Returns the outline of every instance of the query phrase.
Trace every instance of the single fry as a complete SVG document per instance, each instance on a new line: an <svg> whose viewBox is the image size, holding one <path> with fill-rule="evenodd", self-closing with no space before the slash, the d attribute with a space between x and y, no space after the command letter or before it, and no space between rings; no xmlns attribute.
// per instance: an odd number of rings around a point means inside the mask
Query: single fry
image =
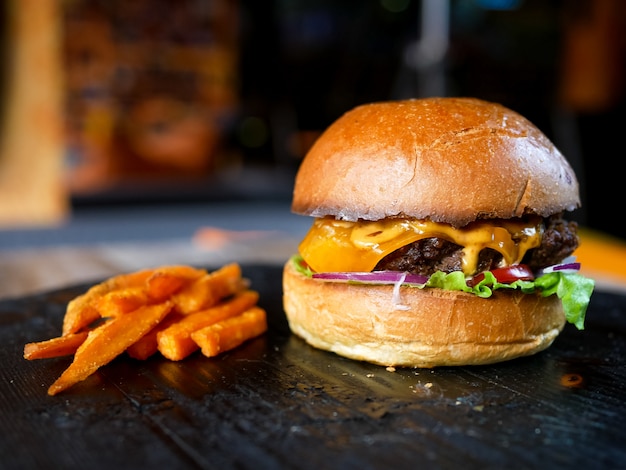
<svg viewBox="0 0 626 470"><path fill-rule="evenodd" d="M28 360L51 358L64 356L74 354L81 344L84 342L88 335L88 331L85 331L49 339L44 341L27 343L24 348L24 358Z"/></svg>
<svg viewBox="0 0 626 470"><path fill-rule="evenodd" d="M184 265L173 265L169 266L163 266L156 268L147 269L134 272L117 275L104 282L104 284L110 284L110 290L145 285L150 282L150 278L164 274L185 279L194 279L205 274L207 270L199 269Z"/></svg>
<svg viewBox="0 0 626 470"><path fill-rule="evenodd" d="M146 292L143 287L128 287L108 292L93 302L94 306L98 312L101 318L105 318L116 317L133 311L146 304L148 300Z"/></svg>
<svg viewBox="0 0 626 470"><path fill-rule="evenodd" d="M215 305L223 299L232 295L246 287L246 283L241 276L241 269L238 264L232 263L199 278L172 296L176 311L183 314L188 314L202 310Z"/></svg>
<svg viewBox="0 0 626 470"><path fill-rule="evenodd" d="M206 271L197 269L187 266L171 266L157 269L156 269L146 281L146 290L148 297L155 301L161 301L170 297L184 286L190 284L198 278L206 274Z"/></svg>
<svg viewBox="0 0 626 470"><path fill-rule="evenodd" d="M266 312L261 308L256 306L249 309L242 314L238 316L226 319L191 333L191 337L196 344L200 347L202 354L208 357L212 357L229 350L234 349L246 341L262 334L267 330Z"/></svg>
<svg viewBox="0 0 626 470"><path fill-rule="evenodd" d="M99 284L89 289L86 293L79 296L71 300L68 304L64 318L62 332L63 336L81 331L92 323L100 318L100 314L93 304L96 300L109 291L108 287L103 284Z"/></svg>
<svg viewBox="0 0 626 470"><path fill-rule="evenodd" d="M154 273L154 269L145 269L134 272L119 274L103 282L103 284L108 285L110 290L129 287L136 286L144 284L149 277Z"/></svg>
<svg viewBox="0 0 626 470"><path fill-rule="evenodd" d="M191 333L197 330L231 317L236 316L255 305L258 300L259 295L256 291L246 290L229 299L213 307L186 316L180 321L161 331L157 335L158 349L162 355L171 360L179 360L183 359L193 352L200 348L191 338Z"/></svg>
<svg viewBox="0 0 626 470"><path fill-rule="evenodd" d="M158 351L157 334L172 325L178 322L184 318L184 316L173 311L141 338L127 348L126 352L131 357L138 360L144 360L151 356Z"/></svg>
<svg viewBox="0 0 626 470"><path fill-rule="evenodd" d="M89 332L87 338L77 350L72 363L48 389L48 395L54 395L85 379L100 367L108 363L124 351L131 345L153 328L157 324L171 311L173 305L169 302L144 306L130 313L113 318Z"/></svg>

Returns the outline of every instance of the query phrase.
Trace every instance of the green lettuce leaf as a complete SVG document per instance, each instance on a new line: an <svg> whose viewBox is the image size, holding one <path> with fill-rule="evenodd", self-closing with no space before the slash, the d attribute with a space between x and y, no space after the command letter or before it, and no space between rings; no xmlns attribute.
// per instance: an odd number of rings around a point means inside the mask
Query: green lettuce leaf
<svg viewBox="0 0 626 470"><path fill-rule="evenodd" d="M489 298L497 289L516 289L527 294L538 293L542 296L556 295L561 300L567 322L571 323L580 330L584 329L585 317L590 298L595 286L595 281L578 273L566 272L553 272L541 275L532 281L519 280L508 284L498 282L493 274L489 271L484 273L484 278L478 283L472 287L468 286L464 274L460 272L445 273L440 271L430 276L425 284L406 284L415 288L439 288L447 290L461 291L476 295L482 298ZM308 277L312 277L313 272L298 254L291 259L300 273Z"/></svg>

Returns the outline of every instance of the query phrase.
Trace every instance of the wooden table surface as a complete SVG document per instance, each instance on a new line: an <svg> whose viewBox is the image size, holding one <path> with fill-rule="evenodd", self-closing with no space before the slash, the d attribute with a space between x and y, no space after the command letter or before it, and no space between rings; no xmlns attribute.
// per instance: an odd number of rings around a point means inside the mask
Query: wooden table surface
<svg viewBox="0 0 626 470"><path fill-rule="evenodd" d="M548 350L530 357L494 365L426 370L398 368L394 371L379 366L353 361L312 348L289 332L281 305L280 266L243 265L244 274L261 294L259 303L268 313L268 333L214 359L197 354L176 363L156 355L143 362L121 356L85 380L55 397L46 396L47 388L69 364L71 357L30 361L22 359L23 344L58 335L66 303L88 286L76 286L38 295L0 301L0 451L0 468L20 469L77 468L107 470L167 468L172 469L378 469L423 467L437 469L536 469L618 469L626 464L626 435L622 432L626 413L626 296L597 292L592 299L584 332L569 324Z"/></svg>

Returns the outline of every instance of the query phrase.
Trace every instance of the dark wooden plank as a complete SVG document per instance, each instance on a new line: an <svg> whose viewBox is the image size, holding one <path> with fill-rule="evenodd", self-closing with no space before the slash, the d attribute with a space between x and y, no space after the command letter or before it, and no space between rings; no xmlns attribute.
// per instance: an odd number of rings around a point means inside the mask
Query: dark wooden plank
<svg viewBox="0 0 626 470"><path fill-rule="evenodd" d="M568 327L550 349L538 355L492 366L391 371L314 349L290 334L281 307L280 267L244 266L244 273L261 293L261 302L271 316L269 333L213 360L196 354L182 362L171 362L157 356L142 362L122 356L67 392L48 398L45 390L69 363L70 358L26 362L21 356L24 343L58 335L65 303L87 287L79 286L27 298L0 302L0 424L2 465L11 468L83 467L97 469L149 468L157 465L169 468L347 468L389 468L422 465L432 468L618 468L626 464L626 439L621 431L626 415L626 297L598 292L590 305L588 327L583 333Z"/></svg>

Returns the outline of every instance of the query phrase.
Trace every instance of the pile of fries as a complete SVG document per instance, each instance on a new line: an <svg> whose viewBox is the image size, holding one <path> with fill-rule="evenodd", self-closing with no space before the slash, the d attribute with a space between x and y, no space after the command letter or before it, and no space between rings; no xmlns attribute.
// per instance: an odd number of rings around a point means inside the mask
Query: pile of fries
<svg viewBox="0 0 626 470"><path fill-rule="evenodd" d="M115 276L90 288L87 292L69 302L63 320L62 335L48 340L25 344L24 357L29 360L74 355L72 363L48 389L48 395L55 395L83 380L124 352L133 358L143 360L158 352L170 360L180 361L199 349L208 358L237 347L247 340L263 334L267 329L266 312L257 305L259 294L250 288L238 264L232 263L212 272L187 266L168 266Z"/></svg>

